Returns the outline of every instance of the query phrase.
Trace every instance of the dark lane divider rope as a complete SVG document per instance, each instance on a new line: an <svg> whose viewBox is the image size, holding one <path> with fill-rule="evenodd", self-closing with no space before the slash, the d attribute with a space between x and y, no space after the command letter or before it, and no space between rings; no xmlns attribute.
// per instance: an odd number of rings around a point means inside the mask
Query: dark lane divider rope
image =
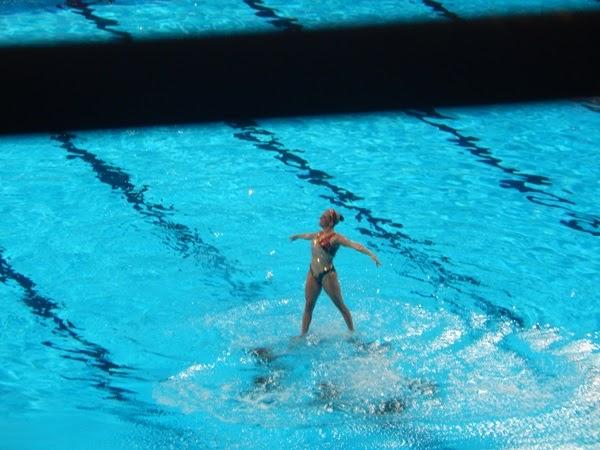
<svg viewBox="0 0 600 450"><path fill-rule="evenodd" d="M298 23L298 19L294 18L290 18L279 15L278 10L269 7L261 0L243 0L246 5L256 11L255 15L259 17L267 19L269 23L276 27L285 31L300 31L304 28Z"/></svg>
<svg viewBox="0 0 600 450"><path fill-rule="evenodd" d="M524 195L527 200L536 204L565 211L568 218L560 220L560 224L574 230L596 236L600 236L600 216L581 213L572 208L577 204L570 199L551 193L541 188L551 186L552 182L547 176L524 173L518 169L504 165L501 159L494 156L491 150L478 144L479 138L462 134L459 130L439 121L449 119L432 108L427 110L407 110L405 113L451 136L449 141L468 151L477 161L500 171L512 178L500 180L499 187L516 190Z"/></svg>
<svg viewBox="0 0 600 450"><path fill-rule="evenodd" d="M94 13L94 11L91 6L100 2L97 1L71 0L65 0L64 7L75 11L86 19L92 22L99 29L115 36L120 40L124 42L132 41L132 35L128 32L117 30L111 28L119 25L118 21L101 17ZM61 4L56 7L63 8Z"/></svg>
<svg viewBox="0 0 600 450"><path fill-rule="evenodd" d="M99 379L93 380L94 386L108 392L110 398L121 401L128 401L127 394L134 393L129 390L113 386L107 377L114 377L129 378L127 374L133 368L113 362L107 349L83 337L78 331L76 326L68 320L61 318L59 313L60 307L58 303L44 296L37 292L35 283L28 277L14 270L3 254L5 249L0 248L0 282L6 284L10 282L16 283L23 291L22 302L33 314L52 326L52 333L59 336L75 341L78 345L73 349L65 349L50 341L41 342L47 347L58 349L62 351L61 358L79 361L98 369L105 375Z"/></svg>
<svg viewBox="0 0 600 450"><path fill-rule="evenodd" d="M600 113L600 97L593 97L583 101L581 104L586 108L591 111L595 112Z"/></svg>
<svg viewBox="0 0 600 450"><path fill-rule="evenodd" d="M42 324L50 325L53 334L76 344L68 347L49 340L44 340L41 344L58 352L61 358L82 363L87 367L99 370L86 376L73 376L66 374L61 370L60 377L69 381L82 382L105 394L107 399L116 401L128 408L123 410L112 408L108 409L111 414L116 414L124 420L152 429L160 428L169 433L175 434L180 433L179 429L151 421L152 417L163 418L170 413L151 403L135 398L136 392L132 390L115 386L113 380L118 379L149 382L136 374L140 370L129 366L115 363L112 359L109 350L102 346L83 337L81 332L72 322L61 317L59 303L41 294L37 290L36 285L31 279L15 270L4 255L4 249L0 247L0 282L7 285L13 283L19 286L23 292L21 299L23 303L33 315L41 319ZM78 409L86 409L85 405L78 405Z"/></svg>
<svg viewBox="0 0 600 450"><path fill-rule="evenodd" d="M166 237L164 242L184 257L195 256L205 265L212 270L221 275L231 288L232 293L245 295L251 298L255 298L260 288L260 283L240 283L235 281L232 276L237 270L216 247L203 241L198 232L183 224L177 223L168 219L168 215L174 212L174 208L148 202L143 196L148 187L138 188L133 184L129 175L123 170L102 160L87 150L77 147L74 142L76 136L69 133L63 133L52 137L68 154L67 159L78 159L88 164L98 179L103 183L120 192L125 200L140 214L152 223L162 229Z"/></svg>
<svg viewBox="0 0 600 450"><path fill-rule="evenodd" d="M504 167L501 160L493 156L492 151L475 143L481 140L473 136L465 136L451 126L433 121L432 119L450 119L440 114L433 108L418 110L405 110L405 113L443 132L453 136L452 142L465 149L472 155L477 157L477 161L493 167L513 177L513 179L505 179L500 181L500 187L507 189L514 189L524 194L527 200L540 205L564 210L568 218L559 220L561 224L574 230L590 234L594 236L600 236L600 216L589 214L580 213L572 209L570 205L575 206L574 202L541 189L531 187L530 185L545 186L551 186L551 180L545 176L526 174L514 168ZM437 1L431 0L422 0L424 4L431 7L445 17L454 21L463 20L455 13L450 11ZM582 102L585 107L593 111L597 98L592 98Z"/></svg>
<svg viewBox="0 0 600 450"><path fill-rule="evenodd" d="M449 10L440 2L433 0L422 0L422 3L433 10L440 15L448 19L453 20L461 20L461 18L455 13Z"/></svg>

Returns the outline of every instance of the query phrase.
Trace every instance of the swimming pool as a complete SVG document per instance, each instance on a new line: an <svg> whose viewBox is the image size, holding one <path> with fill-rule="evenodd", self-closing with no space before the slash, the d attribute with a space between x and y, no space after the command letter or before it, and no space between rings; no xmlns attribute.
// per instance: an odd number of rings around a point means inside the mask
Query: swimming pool
<svg viewBox="0 0 600 450"><path fill-rule="evenodd" d="M516 448L595 447L600 443L599 276L600 233L598 157L600 114L593 102L571 101L542 104L399 111L393 113L259 121L9 137L0 138L0 180L3 200L0 223L0 296L4 301L0 345L1 438L5 448L247 448L319 446L329 448ZM358 333L351 340L337 311L324 295L318 302L307 342L296 342L303 305L303 285L309 258L308 244L288 241L289 234L316 229L320 212L334 206L347 217L337 231L376 250L384 265L378 269L361 254L342 250L335 261L346 301L353 313ZM141 36L117 11L137 11L128 18L149 28L165 2L129 2L108 3L71 2L71 12L40 1L10 13L14 17L60 15L82 16L67 38L93 30L97 39L122 39L79 13L91 5L92 15L119 21L111 29ZM258 16L262 2L223 2L221 14L246 10L243 27L274 27L272 22L310 27L329 18L325 9L312 12L304 3L268 4L275 12ZM237 29L233 19L204 7L201 21L188 2L173 7L164 29L174 29L185 15L203 32L220 24ZM440 7L458 16L471 14L450 3L407 2L403 10L383 2L400 17L445 18ZM349 18L365 19L370 4L359 2Z"/></svg>

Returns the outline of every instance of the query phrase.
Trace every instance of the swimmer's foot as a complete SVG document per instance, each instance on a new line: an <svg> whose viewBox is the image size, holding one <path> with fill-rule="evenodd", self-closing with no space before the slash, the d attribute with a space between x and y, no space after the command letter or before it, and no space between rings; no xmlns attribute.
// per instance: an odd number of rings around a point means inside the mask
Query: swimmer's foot
<svg viewBox="0 0 600 450"><path fill-rule="evenodd" d="M307 335L305 334L300 334L302 335L293 336L290 338L290 342L293 344L300 344L306 341L307 337Z"/></svg>
<svg viewBox="0 0 600 450"><path fill-rule="evenodd" d="M348 330L346 334L345 340L350 343L355 344L361 343L360 339L360 335L353 330Z"/></svg>

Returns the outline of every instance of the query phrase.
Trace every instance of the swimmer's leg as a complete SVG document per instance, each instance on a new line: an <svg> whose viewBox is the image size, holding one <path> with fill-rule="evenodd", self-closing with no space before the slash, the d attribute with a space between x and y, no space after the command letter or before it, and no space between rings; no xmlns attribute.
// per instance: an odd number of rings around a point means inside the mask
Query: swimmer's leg
<svg viewBox="0 0 600 450"><path fill-rule="evenodd" d="M315 279L309 271L306 281L305 286L305 307L302 321L301 334L303 336L307 333L312 319L312 314L318 297L321 291L321 286Z"/></svg>
<svg viewBox="0 0 600 450"><path fill-rule="evenodd" d="M343 301L340 287L336 272L332 271L323 277L323 286L326 292L341 313L347 325L348 329L352 332L354 331L354 327L351 313Z"/></svg>

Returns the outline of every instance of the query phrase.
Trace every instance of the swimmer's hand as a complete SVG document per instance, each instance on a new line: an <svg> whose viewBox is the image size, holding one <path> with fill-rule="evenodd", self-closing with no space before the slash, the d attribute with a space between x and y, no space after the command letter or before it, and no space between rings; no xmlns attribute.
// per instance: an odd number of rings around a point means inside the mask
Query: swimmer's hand
<svg viewBox="0 0 600 450"><path fill-rule="evenodd" d="M377 257L378 256L372 255L371 257L375 263L377 267L380 267L381 265L381 263Z"/></svg>
<svg viewBox="0 0 600 450"><path fill-rule="evenodd" d="M293 235L289 237L290 241L294 241L298 239L298 235Z"/></svg>

